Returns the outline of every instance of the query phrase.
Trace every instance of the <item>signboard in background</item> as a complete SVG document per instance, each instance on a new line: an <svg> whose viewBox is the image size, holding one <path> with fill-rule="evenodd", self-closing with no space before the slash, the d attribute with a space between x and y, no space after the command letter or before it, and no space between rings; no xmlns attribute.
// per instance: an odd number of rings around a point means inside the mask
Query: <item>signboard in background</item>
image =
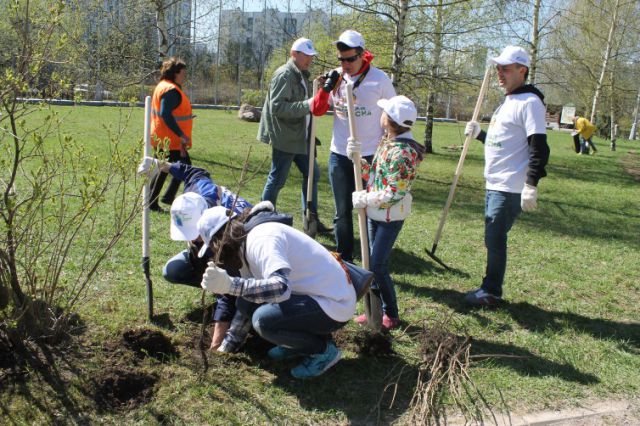
<svg viewBox="0 0 640 426"><path fill-rule="evenodd" d="M576 109L575 106L563 106L561 116L560 123L563 124L572 124L572 118L575 114Z"/></svg>

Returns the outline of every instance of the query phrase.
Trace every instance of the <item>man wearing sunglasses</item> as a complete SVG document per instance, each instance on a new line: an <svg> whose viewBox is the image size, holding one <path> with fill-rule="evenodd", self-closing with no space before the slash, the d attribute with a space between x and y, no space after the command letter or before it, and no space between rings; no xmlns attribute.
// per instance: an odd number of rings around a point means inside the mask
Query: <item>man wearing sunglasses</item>
<svg viewBox="0 0 640 426"><path fill-rule="evenodd" d="M277 69L273 75L263 107L257 139L272 145L272 160L271 169L264 188L261 199L271 201L275 207L279 192L285 185L292 163L294 163L303 175L302 186L302 209L306 209L308 171L309 167L308 146L309 148L310 106L312 92L309 82L309 69L317 53L310 39L299 38L292 45L288 62ZM311 214L317 218L317 188L320 172L316 161L314 166ZM317 232L324 233L333 231L317 220Z"/></svg>
<svg viewBox="0 0 640 426"><path fill-rule="evenodd" d="M365 43L361 34L353 30L344 31L335 43L337 50L337 58L341 66L320 79L324 85L313 100L311 107L313 115L322 116L332 104L334 108L334 119L329 161L329 173L336 209L336 213L334 221L337 250L345 261L352 261L354 243L352 213L353 209L351 195L355 188L353 165L347 152L347 146L350 136L347 113L346 88L347 82L352 82L354 86L355 119L357 140L349 145L360 151L363 157L370 161L383 135L383 130L380 125L380 120L383 110L377 104L378 100L392 98L397 94L388 76L381 70L371 65L374 56L365 48Z"/></svg>

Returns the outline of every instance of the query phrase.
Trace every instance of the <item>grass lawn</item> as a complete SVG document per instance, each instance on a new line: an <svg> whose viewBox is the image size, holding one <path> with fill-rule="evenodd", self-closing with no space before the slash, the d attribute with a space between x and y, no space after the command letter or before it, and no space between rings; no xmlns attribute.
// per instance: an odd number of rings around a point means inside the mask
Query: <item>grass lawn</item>
<svg viewBox="0 0 640 426"><path fill-rule="evenodd" d="M265 358L266 347L253 338L244 354L230 357L209 356L209 368L205 373L196 346L201 315L199 289L165 283L161 273L164 262L184 247L168 238L169 215L152 214L151 260L155 295L156 325L146 323L145 281L140 266L141 225L138 220L108 258L79 312L85 328L67 347L50 350L55 367L47 374L30 369L18 378L0 375L0 423L215 424L383 423L406 422L420 361L416 331L423 321L450 318L456 332L473 335L471 376L493 407L519 412L566 407L595 400L632 398L640 393L640 187L640 142L619 141L617 152L610 152L606 141L596 139L597 156L576 156L570 134L550 131L551 157L547 176L539 185L539 210L521 215L510 233L504 308L495 311L466 309L461 302L464 292L479 286L484 270L483 219L484 188L482 144L475 142L471 146L437 253L453 270L444 270L427 256L459 155L463 125L439 124L435 128L435 154L426 157L414 188L414 208L395 246L390 262L405 330L392 332L394 355L381 357L359 355L347 345L344 359L323 376L308 382L292 379L288 372L292 364L271 362ZM266 157L267 161L240 194L252 202L258 201L269 169L270 147L255 140L258 124L239 122L233 112L196 110L192 162L209 170L216 181L234 190L247 149L252 146L250 170L257 170ZM104 107L60 107L55 109L64 117L63 129L99 155L107 152L105 128L115 130L127 123L123 139L134 146L142 135L142 109L133 109L130 123L125 118L130 111ZM100 373L115 367L134 367L156 381L145 403L128 403L117 409L101 406L94 398ZM168 360L138 359L120 345L124 331L151 326L171 338L179 353ZM326 170L331 130L331 117L319 119L318 137L324 142L318 150L321 171L319 209L322 222L331 223L334 207ZM278 200L278 209L294 214L296 227L301 227L300 173L294 169ZM386 385L397 381L398 387L392 407L392 390ZM359 328L350 322L346 331L355 335ZM414 132L419 140L424 128L420 122ZM331 247L333 240L320 236L321 242ZM41 118L40 113L29 118L35 125Z"/></svg>

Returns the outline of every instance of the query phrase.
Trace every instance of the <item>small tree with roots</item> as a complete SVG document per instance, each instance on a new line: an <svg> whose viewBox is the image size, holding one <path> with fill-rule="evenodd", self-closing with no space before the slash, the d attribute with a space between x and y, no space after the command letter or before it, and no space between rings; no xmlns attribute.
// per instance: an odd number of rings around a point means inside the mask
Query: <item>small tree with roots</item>
<svg viewBox="0 0 640 426"><path fill-rule="evenodd" d="M31 88L46 85L62 90L68 82L56 75L72 57L77 44L71 42L72 16L66 6L68 1L4 1L0 9L3 38L12 42L0 55L3 84L0 90L0 260L0 338L9 338L14 345L28 338L43 338L55 339L64 333L74 310L83 300L86 290L109 251L113 248L140 209L140 189L132 182L141 144L125 152L121 146L122 130L108 135L108 148L98 156L85 151L80 143L60 132L61 118L45 105L29 104L18 99ZM40 122L26 119L35 113L45 116Z"/></svg>

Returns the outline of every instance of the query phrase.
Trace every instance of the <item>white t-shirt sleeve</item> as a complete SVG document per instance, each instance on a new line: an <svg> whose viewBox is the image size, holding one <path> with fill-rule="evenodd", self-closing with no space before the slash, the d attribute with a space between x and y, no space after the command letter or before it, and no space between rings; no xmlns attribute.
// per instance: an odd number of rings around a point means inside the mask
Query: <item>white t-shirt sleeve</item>
<svg viewBox="0 0 640 426"><path fill-rule="evenodd" d="M396 96L396 92L390 78L387 78L383 80L382 85L382 99L389 99L395 96Z"/></svg>
<svg viewBox="0 0 640 426"><path fill-rule="evenodd" d="M280 235L275 235L262 235L251 239L250 244L248 241L246 254L251 270L255 278L261 279L266 278L275 272L281 269L292 269L286 254L286 241L284 237Z"/></svg>
<svg viewBox="0 0 640 426"><path fill-rule="evenodd" d="M524 104L522 113L523 113L524 128L528 137L534 134L546 134L546 106L537 98L532 99Z"/></svg>

